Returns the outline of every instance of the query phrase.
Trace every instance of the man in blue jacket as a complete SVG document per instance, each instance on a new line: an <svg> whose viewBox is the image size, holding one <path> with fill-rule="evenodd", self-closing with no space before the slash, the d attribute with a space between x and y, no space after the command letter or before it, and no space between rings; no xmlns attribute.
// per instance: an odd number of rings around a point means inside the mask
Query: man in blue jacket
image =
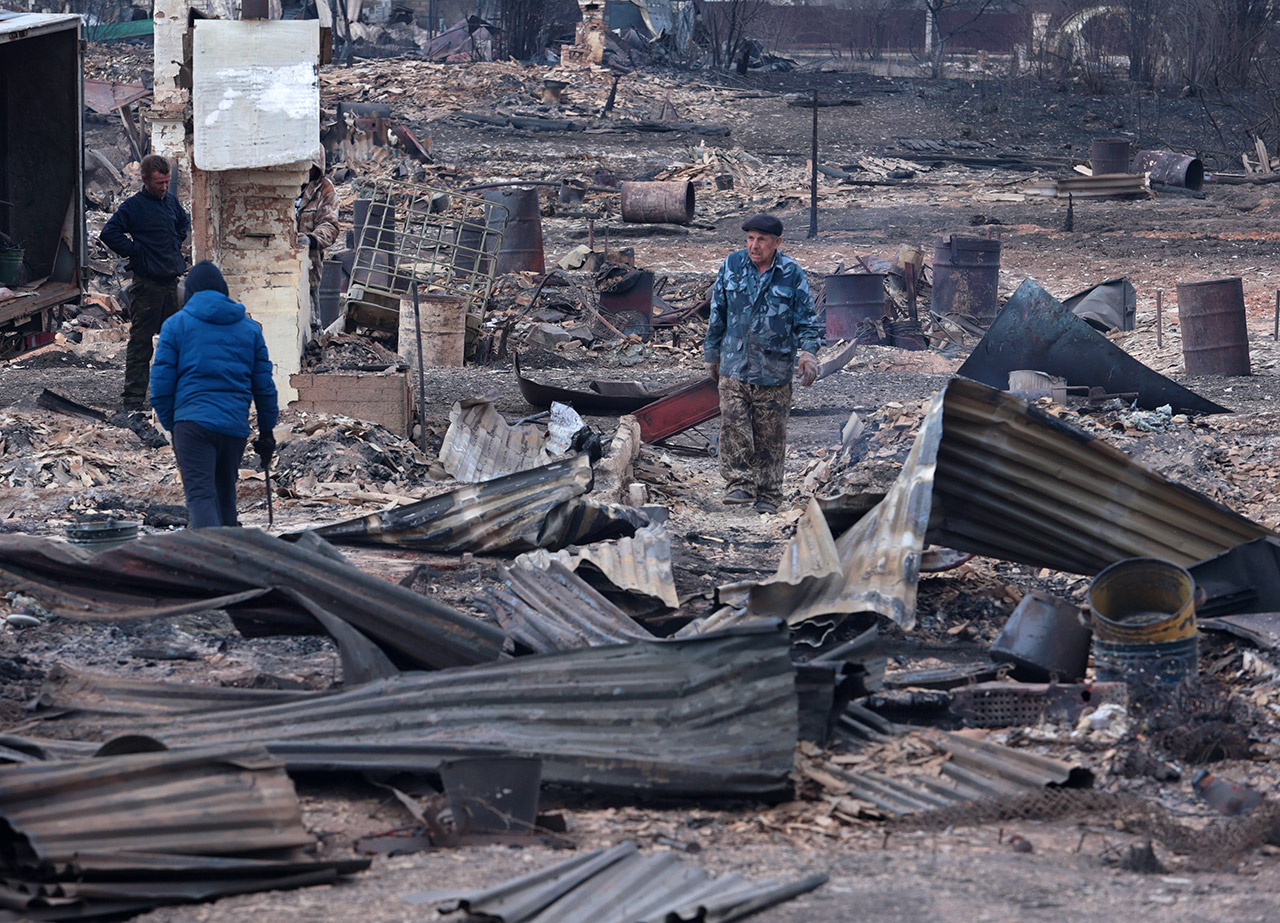
<svg viewBox="0 0 1280 923"><path fill-rule="evenodd" d="M254 444L260 456L269 457L274 451L273 429L278 419L278 404L271 363L260 325L247 316L244 306L230 299L223 275L213 263L204 260L192 268L186 279L184 307L162 325L151 373L152 404L162 425L171 432L188 508L190 528L237 525L236 492L239 466L250 431L249 410L251 402L256 405L260 437Z"/></svg>
<svg viewBox="0 0 1280 923"><path fill-rule="evenodd" d="M718 380L722 421L719 449L720 467L726 483L725 504L754 504L759 513L775 513L781 503L787 427L792 395L793 370L799 348L798 373L802 385L812 385L818 373L816 354L822 344L824 328L813 301L806 277L798 263L778 251L783 225L774 215L760 214L747 219L741 227L747 234L747 248L730 254L722 264L712 289L710 320L703 351L707 372Z"/></svg>
<svg viewBox="0 0 1280 923"><path fill-rule="evenodd" d="M141 409L145 404L148 370L152 356L152 340L164 321L178 311L176 282L186 268L181 248L190 228L189 217L170 188L170 165L164 157L152 154L141 161L143 188L126 200L103 228L99 238L112 250L128 259L127 267L133 277L130 293L130 337L127 347L123 403L126 409Z"/></svg>

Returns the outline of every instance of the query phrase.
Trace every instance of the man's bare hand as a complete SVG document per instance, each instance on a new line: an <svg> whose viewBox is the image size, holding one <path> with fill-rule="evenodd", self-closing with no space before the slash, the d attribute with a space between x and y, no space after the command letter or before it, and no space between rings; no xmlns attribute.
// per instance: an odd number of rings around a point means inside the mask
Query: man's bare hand
<svg viewBox="0 0 1280 923"><path fill-rule="evenodd" d="M707 374L714 380L718 380L719 376L719 368L720 364L718 361L712 362L709 361L704 363Z"/></svg>
<svg viewBox="0 0 1280 923"><path fill-rule="evenodd" d="M798 363L798 374L800 383L806 387L810 386L817 380L818 372L818 363L815 355L806 351L800 353Z"/></svg>

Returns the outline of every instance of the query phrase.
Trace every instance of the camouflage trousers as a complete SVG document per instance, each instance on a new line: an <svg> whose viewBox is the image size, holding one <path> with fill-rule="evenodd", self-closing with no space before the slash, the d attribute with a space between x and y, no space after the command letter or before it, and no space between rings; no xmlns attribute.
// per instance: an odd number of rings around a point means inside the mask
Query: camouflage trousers
<svg viewBox="0 0 1280 923"><path fill-rule="evenodd" d="M743 489L760 500L780 504L782 500L782 486L786 445L786 432L792 397L792 383L778 386L753 385L722 376L718 381L722 422L719 449L720 468L728 491Z"/></svg>

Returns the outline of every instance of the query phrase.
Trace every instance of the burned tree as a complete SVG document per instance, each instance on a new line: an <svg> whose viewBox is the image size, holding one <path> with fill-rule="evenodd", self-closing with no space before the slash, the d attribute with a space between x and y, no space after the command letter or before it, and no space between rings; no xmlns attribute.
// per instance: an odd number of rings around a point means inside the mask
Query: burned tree
<svg viewBox="0 0 1280 923"><path fill-rule="evenodd" d="M749 29L759 22L768 10L768 4L763 0L721 0L717 2L696 1L705 41L710 46L713 68L726 69L732 65L739 56L748 53L748 49L744 48Z"/></svg>
<svg viewBox="0 0 1280 923"><path fill-rule="evenodd" d="M926 23L925 50L930 60L932 78L936 79L941 76L942 64L948 42L975 24L984 14L1010 5L997 0L924 0Z"/></svg>

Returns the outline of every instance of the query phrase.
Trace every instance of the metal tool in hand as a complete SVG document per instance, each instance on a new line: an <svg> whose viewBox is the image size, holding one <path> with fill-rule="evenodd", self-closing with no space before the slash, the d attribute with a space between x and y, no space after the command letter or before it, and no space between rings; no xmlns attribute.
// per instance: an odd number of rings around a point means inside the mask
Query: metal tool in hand
<svg viewBox="0 0 1280 923"><path fill-rule="evenodd" d="M268 512L268 529L274 526L273 498L271 484L271 462L274 450L274 443L269 448L264 442L264 438L261 434L254 444L254 448L259 458L264 474Z"/></svg>

